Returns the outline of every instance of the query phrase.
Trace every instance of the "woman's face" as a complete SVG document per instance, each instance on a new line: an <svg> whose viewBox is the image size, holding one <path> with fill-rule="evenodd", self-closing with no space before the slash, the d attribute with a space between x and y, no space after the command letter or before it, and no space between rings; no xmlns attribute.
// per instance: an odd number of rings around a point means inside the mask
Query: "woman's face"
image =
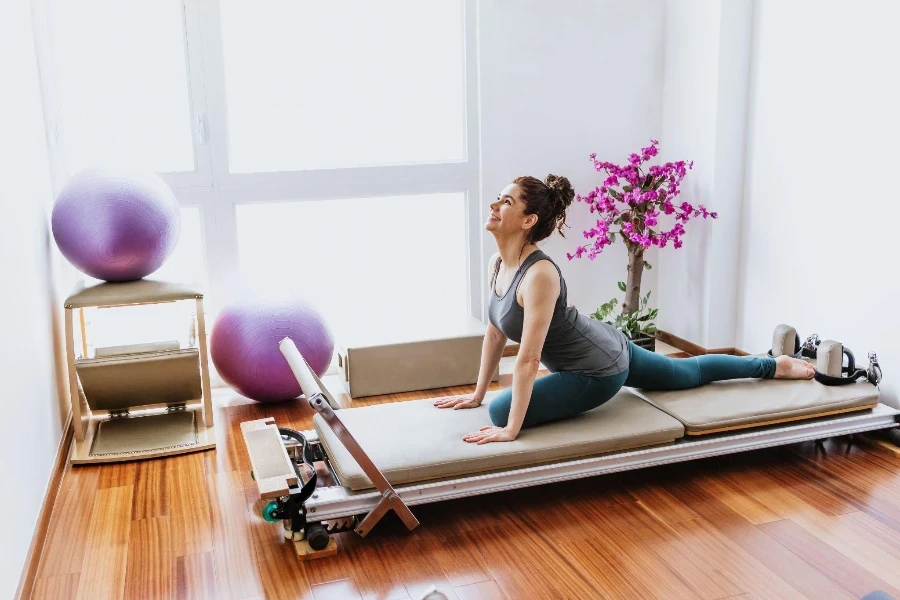
<svg viewBox="0 0 900 600"><path fill-rule="evenodd" d="M536 215L524 215L526 206L521 195L521 188L515 184L509 184L501 191L496 200L490 204L490 211L484 229L495 234L499 233L507 236L522 234L526 231L525 226L531 221L536 220Z"/></svg>

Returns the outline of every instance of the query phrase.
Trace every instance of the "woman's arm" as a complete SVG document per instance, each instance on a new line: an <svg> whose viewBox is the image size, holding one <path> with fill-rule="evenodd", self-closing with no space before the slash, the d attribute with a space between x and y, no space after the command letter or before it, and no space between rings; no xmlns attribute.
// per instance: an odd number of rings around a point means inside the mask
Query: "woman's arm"
<svg viewBox="0 0 900 600"><path fill-rule="evenodd" d="M507 339L505 335L491 323L488 322L483 342L480 364L480 368L475 391L472 395L468 394L441 398L434 402L434 406L441 408L474 408L479 406L483 401L491 381L493 373L499 364ZM489 293L494 294L492 286L494 273L499 259L499 253L495 253L488 262L488 285Z"/></svg>
<svg viewBox="0 0 900 600"><path fill-rule="evenodd" d="M559 276L554 266L545 260L533 266L529 271L534 271L532 279L523 291L524 313L523 333L513 373L512 402L506 428L513 437L517 436L521 428L530 401L534 383L539 368L542 349L546 338L556 301L560 292Z"/></svg>
<svg viewBox="0 0 900 600"><path fill-rule="evenodd" d="M493 373L499 364L508 338L488 320L487 328L483 342L480 370L474 395L474 399L479 405L483 400L491 381ZM489 294L494 295L494 277L500 257L499 252L492 255L488 262L487 277Z"/></svg>
<svg viewBox="0 0 900 600"><path fill-rule="evenodd" d="M483 341L480 370L477 381L476 389L474 393L474 398L478 403L482 403L492 379L493 374L500 362L507 340L506 336L489 322L487 328Z"/></svg>
<svg viewBox="0 0 900 600"><path fill-rule="evenodd" d="M516 438L521 429L531 397L534 383L540 364L541 353L560 291L560 286L558 273L553 265L545 261L541 261L528 270L522 284L522 293L524 309L523 333L513 373L511 408L506 427L484 427L477 433L468 435L464 439L469 442L486 443L494 441L511 441Z"/></svg>

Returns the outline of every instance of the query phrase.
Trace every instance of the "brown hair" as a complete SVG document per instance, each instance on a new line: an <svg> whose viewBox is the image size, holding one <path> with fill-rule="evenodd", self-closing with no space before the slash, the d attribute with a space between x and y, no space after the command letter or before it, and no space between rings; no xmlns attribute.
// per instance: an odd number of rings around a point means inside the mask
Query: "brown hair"
<svg viewBox="0 0 900 600"><path fill-rule="evenodd" d="M568 179L561 176L549 174L543 182L531 176L524 176L516 178L513 182L522 189L522 198L526 205L525 210L526 215L536 214L538 218L536 224L529 230L528 243L536 243L550 236L555 228L565 238L562 229L565 225L566 217L566 210L573 200L575 195L574 189Z"/></svg>

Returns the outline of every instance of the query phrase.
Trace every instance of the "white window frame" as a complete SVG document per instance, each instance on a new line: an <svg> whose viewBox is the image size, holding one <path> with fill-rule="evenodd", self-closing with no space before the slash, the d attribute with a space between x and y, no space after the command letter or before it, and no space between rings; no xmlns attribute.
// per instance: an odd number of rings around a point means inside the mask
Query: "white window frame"
<svg viewBox="0 0 900 600"><path fill-rule="evenodd" d="M246 204L367 197L377 201L377 197L462 191L466 201L467 292L470 315L482 320L485 288L482 259L483 246L480 177L476 0L463 0L464 70L464 156L462 160L427 164L251 173L230 173L228 169L228 133L224 61L219 0L182 0L185 37L185 49L195 165L194 172L157 174L170 186L183 207L199 207L202 214L208 301L207 310L214 314L231 298L239 278L236 206ZM65 125L59 122L54 85L52 52L47 44L47 4L53 0L36 0L34 6L36 36L41 72L54 193L64 184L64 158L59 150L65 135Z"/></svg>

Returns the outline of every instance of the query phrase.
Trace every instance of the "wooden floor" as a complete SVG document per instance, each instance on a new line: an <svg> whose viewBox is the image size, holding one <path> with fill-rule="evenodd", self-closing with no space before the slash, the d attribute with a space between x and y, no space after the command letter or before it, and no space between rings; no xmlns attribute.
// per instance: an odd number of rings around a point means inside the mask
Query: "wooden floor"
<svg viewBox="0 0 900 600"><path fill-rule="evenodd" d="M432 583L453 599L585 598L824 599L857 598L879 589L900 600L900 457L887 449L842 438L828 440L822 448L812 443L415 507L421 526L408 533L392 513L364 540L350 533L337 536L340 551L336 556L303 564L294 559L292 546L282 541L281 526L262 521L238 424L243 421L272 415L279 425L310 429L312 412L303 402L274 406L253 403L221 390L216 400L218 450L157 460L75 468L66 474L40 564L34 598L134 599L373 598L417 600ZM385 397L356 404L403 400L470 391L471 387Z"/></svg>

